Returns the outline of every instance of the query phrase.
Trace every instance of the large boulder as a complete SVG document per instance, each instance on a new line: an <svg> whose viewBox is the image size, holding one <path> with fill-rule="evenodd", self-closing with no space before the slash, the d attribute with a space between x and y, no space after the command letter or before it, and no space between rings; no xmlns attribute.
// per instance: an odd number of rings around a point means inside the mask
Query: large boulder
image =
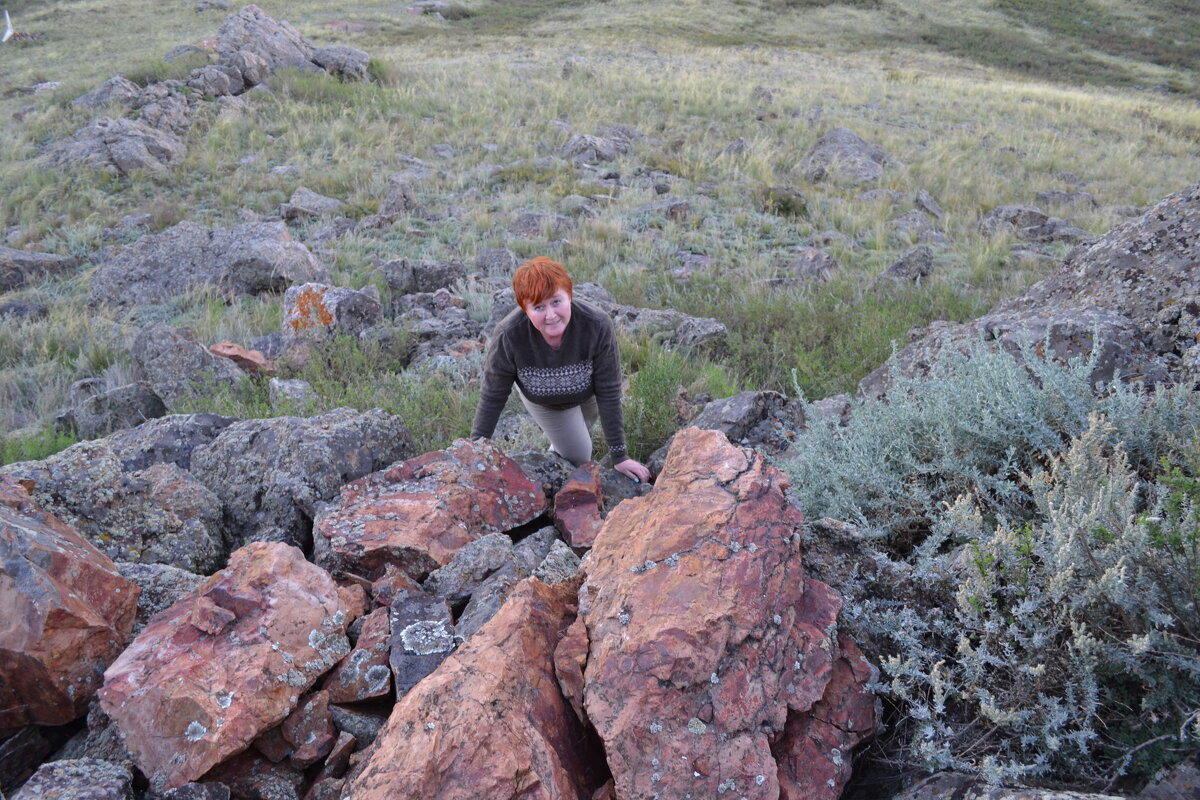
<svg viewBox="0 0 1200 800"><path fill-rule="evenodd" d="M70 138L50 148L44 157L45 163L55 169L68 169L90 168L123 176L138 172L164 174L185 155L186 146L174 133L160 129L140 120L102 118L76 131Z"/></svg>
<svg viewBox="0 0 1200 800"><path fill-rule="evenodd" d="M804 575L799 544L803 515L784 497L789 480L752 451L732 446L719 431L681 430L651 494L623 502L610 513L585 564L586 579L579 591L579 619L561 646L559 680L584 711L603 741L618 797L704 796L838 798L848 776L839 766L874 725L874 701L864 685L861 658L852 646L844 650L836 634L840 600L827 586ZM848 707L870 710L868 725L859 716L824 719L821 747L807 747L803 736L822 710ZM806 785L789 765L802 758L814 759L808 769L829 776L821 786ZM839 660L851 661L851 687L833 680Z"/></svg>
<svg viewBox="0 0 1200 800"><path fill-rule="evenodd" d="M330 570L376 577L391 563L417 580L447 563L467 544L490 533L502 533L536 519L546 508L546 499L540 486L534 484L511 459L487 442L471 442L458 439L446 450L430 452L344 486L337 500L324 509L314 523L314 555L317 562Z"/></svg>
<svg viewBox="0 0 1200 800"><path fill-rule="evenodd" d="M176 788L205 774L211 767L247 747L260 734L284 720L295 709L302 694L350 650L345 630L351 620L331 576L307 561L298 549L279 543L254 543L233 553L228 567L202 584L197 591L155 618L105 673L100 705L117 725L137 765L157 792Z"/></svg>
<svg viewBox="0 0 1200 800"><path fill-rule="evenodd" d="M138 375L169 410L178 410L196 395L222 388L234 387L247 380L246 374L232 361L212 354L209 349L196 342L191 331L185 328L173 328L165 323L155 322L142 329L135 338L131 353Z"/></svg>
<svg viewBox="0 0 1200 800"><path fill-rule="evenodd" d="M97 759L83 758L52 761L42 765L34 776L13 796L13 800L64 800L69 797L78 800L133 800L133 775L128 768Z"/></svg>
<svg viewBox="0 0 1200 800"><path fill-rule="evenodd" d="M220 497L233 541L279 541L308 547L309 524L320 502L332 500L343 485L412 454L412 443L403 419L377 409L361 413L344 407L309 418L286 417L240 421L228 427L209 444L195 450L192 460L192 474Z"/></svg>
<svg viewBox="0 0 1200 800"><path fill-rule="evenodd" d="M134 620L138 591L136 585L122 577L113 562L61 521L39 508L15 479L0 476L0 607L6 609L4 626L0 627L0 730L31 724L62 725L86 714L89 701L101 684L101 673L126 646Z"/></svg>
<svg viewBox="0 0 1200 800"><path fill-rule="evenodd" d="M56 425L71 431L80 439L92 439L104 436L116 430L136 427L147 420L164 416L168 411L162 400L146 382L140 381L86 395L77 404L66 410L56 419Z"/></svg>
<svg viewBox="0 0 1200 800"><path fill-rule="evenodd" d="M225 228L210 229L185 221L160 233L145 236L117 250L97 268L91 279L90 305L127 309L133 306L167 302L192 289L204 286L214 287L227 297L283 292L290 285L329 279L326 270L303 244L292 241L282 221L244 223Z"/></svg>
<svg viewBox="0 0 1200 800"><path fill-rule="evenodd" d="M379 301L365 292L313 282L289 288L285 294L283 320L281 324L281 331L285 341L298 337L317 340L327 339L339 335L357 336L382 320L383 309Z"/></svg>
<svg viewBox="0 0 1200 800"><path fill-rule="evenodd" d="M29 283L63 275L74 270L78 262L73 257L19 250L0 246L0 294L19 288Z"/></svg>
<svg viewBox="0 0 1200 800"><path fill-rule="evenodd" d="M359 49L343 45L332 45L313 49L311 58L314 63L331 75L345 81L365 81L369 76L370 55Z"/></svg>
<svg viewBox="0 0 1200 800"><path fill-rule="evenodd" d="M110 105L131 106L141 91L140 87L121 75L115 75L107 80L98 87L72 100L72 105L77 107L91 109L101 109Z"/></svg>
<svg viewBox="0 0 1200 800"><path fill-rule="evenodd" d="M1165 199L1139 218L1119 226L1092 243L1075 248L1058 269L1017 298L1002 301L981 319L961 324L936 323L861 382L858 391L865 397L881 397L889 390L893 369L906 376L923 376L943 353L964 352L972 341L1018 354L1023 340L1061 360L1100 349L1092 380L1109 381L1116 374L1153 385L1165 381L1194 380L1200 376L1200 307L1193 300L1200 292L1200 280L1194 267L1200 259L1200 188L1199 184ZM1009 218L1025 219L1010 209Z"/></svg>
<svg viewBox="0 0 1200 800"><path fill-rule="evenodd" d="M278 21L272 18L256 5L250 4L228 17L219 28L217 34L217 48L219 63L235 65L239 53L249 53L265 62L270 72L285 67L311 70L316 68L312 61L314 46L287 21Z"/></svg>
<svg viewBox="0 0 1200 800"><path fill-rule="evenodd" d="M594 762L603 756L591 749L583 729L556 684L552 655L561 632L574 616L572 585L548 586L532 578L517 586L498 615L398 702L361 772L351 782L345 795L360 800L411 797L439 800L457 798L586 800L598 786Z"/></svg>
<svg viewBox="0 0 1200 800"><path fill-rule="evenodd" d="M829 180L840 183L858 184L876 181L882 176L887 157L883 150L868 143L854 131L844 127L836 127L824 134L813 147L801 166L810 181Z"/></svg>

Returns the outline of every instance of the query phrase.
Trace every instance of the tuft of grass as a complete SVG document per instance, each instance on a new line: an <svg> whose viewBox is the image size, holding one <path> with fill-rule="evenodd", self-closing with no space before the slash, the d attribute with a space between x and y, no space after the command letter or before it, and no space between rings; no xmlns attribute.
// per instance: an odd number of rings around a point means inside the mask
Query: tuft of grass
<svg viewBox="0 0 1200 800"><path fill-rule="evenodd" d="M76 443L77 439L72 435L58 429L51 425L44 425L27 432L15 432L0 439L0 466L25 461L35 461L44 459L59 452Z"/></svg>

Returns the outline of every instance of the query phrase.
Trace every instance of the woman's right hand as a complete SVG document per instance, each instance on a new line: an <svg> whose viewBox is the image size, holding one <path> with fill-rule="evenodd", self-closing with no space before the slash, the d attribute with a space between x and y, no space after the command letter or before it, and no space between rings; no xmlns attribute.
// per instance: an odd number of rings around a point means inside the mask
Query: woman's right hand
<svg viewBox="0 0 1200 800"><path fill-rule="evenodd" d="M651 478L650 470L634 459L628 458L621 462L614 465L614 469L620 473L625 475L636 482L649 483Z"/></svg>

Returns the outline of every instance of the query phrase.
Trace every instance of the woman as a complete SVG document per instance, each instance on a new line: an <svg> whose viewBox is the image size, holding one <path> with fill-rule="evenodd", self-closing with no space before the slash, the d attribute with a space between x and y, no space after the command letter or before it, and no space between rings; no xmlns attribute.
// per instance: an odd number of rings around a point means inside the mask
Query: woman
<svg viewBox="0 0 1200 800"><path fill-rule="evenodd" d="M649 469L627 455L620 402L621 390L620 361L614 328L608 315L585 301L573 300L573 283L562 266L549 258L538 257L520 264L511 281L519 308L503 319L495 329L485 361L482 391L471 434L472 439L491 437L514 383L523 405L549 438L552 450L577 466L592 459L591 428L599 417L615 470L638 482L650 481Z"/></svg>

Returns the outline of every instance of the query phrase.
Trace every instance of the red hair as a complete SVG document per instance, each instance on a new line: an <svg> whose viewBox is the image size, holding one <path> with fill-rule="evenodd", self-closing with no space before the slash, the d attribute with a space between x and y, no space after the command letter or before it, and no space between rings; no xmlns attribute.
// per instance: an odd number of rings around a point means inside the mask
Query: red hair
<svg viewBox="0 0 1200 800"><path fill-rule="evenodd" d="M529 304L535 304L551 296L560 289L565 290L569 297L573 297L573 283L563 266L547 257L539 256L523 262L515 272L512 278L512 284L517 303L523 309Z"/></svg>

